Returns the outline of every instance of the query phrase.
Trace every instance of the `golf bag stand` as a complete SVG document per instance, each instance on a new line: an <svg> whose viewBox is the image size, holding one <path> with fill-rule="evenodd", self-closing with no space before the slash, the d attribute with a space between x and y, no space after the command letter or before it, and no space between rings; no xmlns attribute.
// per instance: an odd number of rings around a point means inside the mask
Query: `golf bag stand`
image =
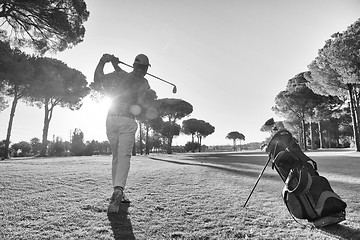
<svg viewBox="0 0 360 240"><path fill-rule="evenodd" d="M345 220L345 212L346 204L332 189L328 181L325 177L319 175L316 162L304 154L290 132L286 130L280 130L273 136L268 145L266 150L272 163L272 169L275 169L281 178L285 185L282 192L284 203L294 219L306 219L316 227L323 227L329 225L338 223Z"/></svg>

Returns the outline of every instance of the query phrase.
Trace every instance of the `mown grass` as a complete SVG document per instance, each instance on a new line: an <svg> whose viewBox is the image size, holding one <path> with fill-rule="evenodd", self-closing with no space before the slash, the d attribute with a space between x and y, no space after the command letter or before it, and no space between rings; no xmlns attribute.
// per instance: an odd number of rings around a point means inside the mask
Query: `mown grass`
<svg viewBox="0 0 360 240"><path fill-rule="evenodd" d="M358 171L360 164L360 159L355 157L350 158L340 155L335 159L322 156L313 156L326 172L319 171L328 176L333 188L347 203L347 222L321 229L308 228L303 220L301 225L293 221L282 202L281 195L282 183L276 173L270 169L266 170L246 208L243 205L266 160L265 155L235 156L225 166L221 161L221 156L211 155L190 154L168 156L160 155L154 157L164 159L180 161L179 163L161 161L138 156L133 158L126 192L132 203L122 205L119 213L107 215L106 211L108 200L111 194L110 157L85 157L30 159L24 160L9 160L0 162L0 239L360 239L360 200L358 196L360 189ZM347 166L347 170L338 166Z"/></svg>

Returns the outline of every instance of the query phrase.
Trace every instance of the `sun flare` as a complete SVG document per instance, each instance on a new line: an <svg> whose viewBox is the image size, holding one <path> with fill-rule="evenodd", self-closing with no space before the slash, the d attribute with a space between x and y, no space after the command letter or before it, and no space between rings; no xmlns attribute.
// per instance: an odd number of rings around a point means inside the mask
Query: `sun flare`
<svg viewBox="0 0 360 240"><path fill-rule="evenodd" d="M111 105L112 103L112 99L109 97L103 97L98 103L99 108L102 109L106 110L107 111Z"/></svg>
<svg viewBox="0 0 360 240"><path fill-rule="evenodd" d="M92 114L98 114L102 115L102 113L107 113L108 110L111 105L112 101L113 100L109 97L104 96L106 97L102 97L95 100L93 99L87 99L84 104L84 111L85 111Z"/></svg>

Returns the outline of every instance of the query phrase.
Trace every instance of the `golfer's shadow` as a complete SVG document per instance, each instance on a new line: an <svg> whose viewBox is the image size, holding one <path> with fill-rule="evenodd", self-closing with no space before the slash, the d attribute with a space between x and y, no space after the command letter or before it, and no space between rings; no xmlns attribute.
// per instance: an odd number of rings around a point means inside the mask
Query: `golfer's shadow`
<svg viewBox="0 0 360 240"><path fill-rule="evenodd" d="M119 211L120 212L107 214L108 216L115 240L128 240L135 239L132 226L131 221L129 217L128 209L130 205L131 204L120 204L120 208Z"/></svg>

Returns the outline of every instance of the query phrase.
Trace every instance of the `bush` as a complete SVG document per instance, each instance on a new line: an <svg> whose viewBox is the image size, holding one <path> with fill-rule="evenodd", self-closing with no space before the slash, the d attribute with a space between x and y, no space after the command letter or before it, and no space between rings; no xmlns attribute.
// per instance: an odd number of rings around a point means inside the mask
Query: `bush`
<svg viewBox="0 0 360 240"><path fill-rule="evenodd" d="M11 151L12 149L15 153L15 155L13 156L22 157L29 156L30 154L31 149L32 151L31 144L25 141L21 141L21 142L13 144L11 147Z"/></svg>
<svg viewBox="0 0 360 240"><path fill-rule="evenodd" d="M200 148L200 144L196 142L192 143L193 142L187 142L184 147L185 151L187 152L194 151L194 152L198 150Z"/></svg>
<svg viewBox="0 0 360 240"><path fill-rule="evenodd" d="M49 144L48 151L49 156L58 156L58 157L62 156L66 156L66 147L64 142L59 138L57 138L55 142L52 142Z"/></svg>

